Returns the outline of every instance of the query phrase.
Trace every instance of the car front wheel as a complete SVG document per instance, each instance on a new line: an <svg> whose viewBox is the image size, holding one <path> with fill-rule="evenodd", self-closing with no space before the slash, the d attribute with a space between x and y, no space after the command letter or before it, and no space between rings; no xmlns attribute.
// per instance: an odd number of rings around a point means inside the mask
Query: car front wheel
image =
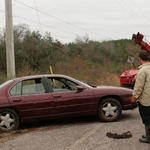
<svg viewBox="0 0 150 150"><path fill-rule="evenodd" d="M113 98L106 98L100 102L98 109L98 115L100 120L107 122L116 121L118 119L119 119L120 116L122 111L122 107L119 101Z"/></svg>
<svg viewBox="0 0 150 150"><path fill-rule="evenodd" d="M17 113L12 109L1 109L0 112L0 131L4 132L8 132L14 130L16 130L19 126L19 117Z"/></svg>

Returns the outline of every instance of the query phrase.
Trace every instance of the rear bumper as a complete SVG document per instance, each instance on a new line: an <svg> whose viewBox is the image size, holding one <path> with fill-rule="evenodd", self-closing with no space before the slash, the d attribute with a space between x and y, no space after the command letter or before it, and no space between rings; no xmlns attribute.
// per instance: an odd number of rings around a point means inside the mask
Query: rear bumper
<svg viewBox="0 0 150 150"><path fill-rule="evenodd" d="M131 110L136 108L137 107L137 103L133 104L124 105L123 110Z"/></svg>

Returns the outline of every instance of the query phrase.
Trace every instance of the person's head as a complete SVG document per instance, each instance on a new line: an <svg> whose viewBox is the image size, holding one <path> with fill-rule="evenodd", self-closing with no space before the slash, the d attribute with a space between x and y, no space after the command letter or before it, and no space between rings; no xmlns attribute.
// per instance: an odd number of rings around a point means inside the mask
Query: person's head
<svg viewBox="0 0 150 150"><path fill-rule="evenodd" d="M141 64L145 64L144 63L150 62L150 55L147 51L143 50L141 50L139 54L139 60Z"/></svg>

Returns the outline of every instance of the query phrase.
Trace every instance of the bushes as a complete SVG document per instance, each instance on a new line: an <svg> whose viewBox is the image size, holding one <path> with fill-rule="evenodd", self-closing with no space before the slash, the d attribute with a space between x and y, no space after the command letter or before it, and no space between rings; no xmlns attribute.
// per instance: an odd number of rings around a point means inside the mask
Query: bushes
<svg viewBox="0 0 150 150"><path fill-rule="evenodd" d="M130 40L122 40L102 42L93 41L87 40L79 42L74 42L66 44L63 44L55 39L54 41L49 32L44 35L40 35L39 31L30 31L29 27L25 25L19 25L14 28L15 42L15 50L16 68L17 76L21 76L33 74L39 74L48 73L50 64L52 65L55 73L66 74L92 84L104 84L104 80L106 84L118 84L118 81L111 82L111 78L114 78L114 80L119 80L120 73L130 67L130 65L126 63L128 55L133 56L140 49ZM6 71L6 54L5 49L4 33L1 33L0 38L0 71L4 72L0 77L0 82L4 80L4 74Z"/></svg>
<svg viewBox="0 0 150 150"><path fill-rule="evenodd" d="M6 81L7 79L6 74L2 72L0 72L0 83L2 83Z"/></svg>

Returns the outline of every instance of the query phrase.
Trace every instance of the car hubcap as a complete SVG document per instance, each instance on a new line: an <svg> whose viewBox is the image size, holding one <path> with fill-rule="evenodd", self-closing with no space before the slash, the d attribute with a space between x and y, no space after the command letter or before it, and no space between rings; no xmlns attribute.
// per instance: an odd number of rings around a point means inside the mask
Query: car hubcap
<svg viewBox="0 0 150 150"><path fill-rule="evenodd" d="M12 115L8 113L4 114L1 114L0 117L0 128L2 128L6 130L7 130L11 129L14 125L15 120L13 115Z"/></svg>
<svg viewBox="0 0 150 150"><path fill-rule="evenodd" d="M107 117L114 117L116 114L117 106L113 106L110 102L108 103L103 105L102 111L103 110L104 111L104 115Z"/></svg>

